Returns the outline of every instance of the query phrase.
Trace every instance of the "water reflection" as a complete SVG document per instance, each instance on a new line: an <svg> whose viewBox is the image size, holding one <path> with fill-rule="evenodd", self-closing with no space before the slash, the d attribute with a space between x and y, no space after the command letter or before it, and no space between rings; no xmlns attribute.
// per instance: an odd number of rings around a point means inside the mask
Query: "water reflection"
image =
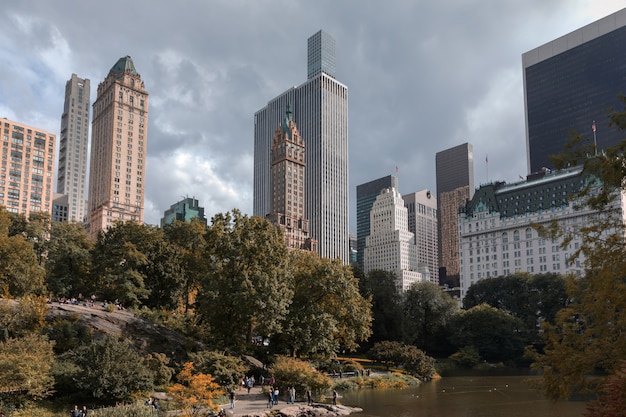
<svg viewBox="0 0 626 417"><path fill-rule="evenodd" d="M343 404L357 406L363 409L363 413L355 415L361 417L470 417L573 417L582 416L585 408L585 402L563 401L553 402L544 398L527 384L528 376L469 376L465 377L449 377L423 384L419 387L401 390L394 389L386 390L375 390L365 389L344 394Z"/></svg>

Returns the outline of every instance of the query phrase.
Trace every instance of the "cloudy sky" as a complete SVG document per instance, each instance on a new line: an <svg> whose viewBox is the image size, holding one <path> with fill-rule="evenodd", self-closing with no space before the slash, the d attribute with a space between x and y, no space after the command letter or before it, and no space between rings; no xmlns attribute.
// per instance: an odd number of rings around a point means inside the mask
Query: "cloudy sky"
<svg viewBox="0 0 626 417"><path fill-rule="evenodd" d="M279 93L306 80L307 38L321 28L336 38L337 78L349 87L349 140L351 231L355 232L355 186L398 171L401 193L435 188L435 152L466 142L473 143L476 185L491 180L517 181L526 170L521 54L624 7L623 0L387 0L306 0L141 0L125 1L23 0L3 3L0 27L0 116L59 134L66 80L73 74L92 80L91 100L95 100L97 86L120 57L130 54L150 96L145 220L156 225L168 207L186 196L198 198L209 216L236 208L252 215L253 141L253 114Z"/></svg>

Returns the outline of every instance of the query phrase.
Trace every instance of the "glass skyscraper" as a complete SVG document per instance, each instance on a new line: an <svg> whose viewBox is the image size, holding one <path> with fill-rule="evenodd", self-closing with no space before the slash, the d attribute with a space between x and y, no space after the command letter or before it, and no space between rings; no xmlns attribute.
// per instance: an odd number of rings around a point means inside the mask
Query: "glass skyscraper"
<svg viewBox="0 0 626 417"><path fill-rule="evenodd" d="M626 93L626 8L530 51L522 55L524 79L527 155L528 170L531 174L553 166L547 156L561 153L570 136L574 131L583 136L585 145L594 145L594 133L591 128L595 120L597 149L601 150L619 143L624 137L623 133L608 125L607 111L611 108L622 109L617 95Z"/></svg>
<svg viewBox="0 0 626 417"><path fill-rule="evenodd" d="M275 130L280 124L288 105L292 107L293 119L307 144L306 161L306 175L304 195L305 205L304 217L309 218L310 236L318 241L318 252L320 256L330 258L341 258L345 264L350 261L349 239L348 140L348 87L335 79L334 38L320 30L308 40L308 79L299 86L290 88L270 101L254 115L254 181L253 214L265 217L271 212L271 146Z"/></svg>

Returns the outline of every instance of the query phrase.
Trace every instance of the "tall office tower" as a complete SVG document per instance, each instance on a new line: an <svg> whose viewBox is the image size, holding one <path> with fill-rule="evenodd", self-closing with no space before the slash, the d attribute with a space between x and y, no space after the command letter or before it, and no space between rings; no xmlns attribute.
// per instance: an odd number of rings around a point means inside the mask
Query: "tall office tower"
<svg viewBox="0 0 626 417"><path fill-rule="evenodd" d="M408 229L408 211L404 204L402 196L393 188L387 188L380 192L374 203L370 212L370 220L371 228L369 236L367 236L364 254L365 274L375 270L383 270L395 273L396 279L396 286L399 291L406 291L413 283L422 281L427 272L427 268L420 268L417 261L417 251L414 241L414 235Z"/></svg>
<svg viewBox="0 0 626 417"><path fill-rule="evenodd" d="M163 227L167 224L172 224L175 220L183 222L190 222L193 218L202 221L206 226L207 220L204 207L199 206L199 201L194 198L186 198L170 206L170 208L164 212L164 216L160 221L160 226Z"/></svg>
<svg viewBox="0 0 626 417"><path fill-rule="evenodd" d="M97 98L93 105L93 113L88 210L90 235L95 238L100 230L106 230L117 220L143 223L144 191L148 117L148 94L130 56L119 59L109 72L104 81L99 84Z"/></svg>
<svg viewBox="0 0 626 417"><path fill-rule="evenodd" d="M365 246L367 237L370 233L370 212L373 205L382 190L390 188L399 189L398 182L398 177L390 175L357 186L356 192L357 230L357 263L361 269L365 269L364 258Z"/></svg>
<svg viewBox="0 0 626 417"><path fill-rule="evenodd" d="M283 233L287 248L313 251L317 252L317 242L309 237L309 228L308 221L305 215L305 167L306 143L300 135L293 119L290 105L288 104L284 119L275 132L272 144L271 164L272 206L268 220L279 228Z"/></svg>
<svg viewBox="0 0 626 417"><path fill-rule="evenodd" d="M2 155L0 171L0 204L6 207L8 212L24 214L28 219L32 212L44 212L52 215L53 186L52 185L54 169L53 162L55 151L56 135L40 129L3 118L0 122L2 129Z"/></svg>
<svg viewBox="0 0 626 417"><path fill-rule="evenodd" d="M431 282L439 284L438 271L438 231L437 200L430 190L424 190L408 194L402 196L405 205L408 211L408 230L414 234L417 251L417 262L428 266Z"/></svg>
<svg viewBox="0 0 626 417"><path fill-rule="evenodd" d="M61 123L57 184L57 193L68 195L67 202L68 211L67 221L80 222L85 222L86 198L86 187L87 181L86 177L88 157L90 101L90 80L78 78L76 74L72 74L71 79L66 82L64 109L62 116Z"/></svg>
<svg viewBox="0 0 626 417"><path fill-rule="evenodd" d="M624 75L626 68L626 8L523 54L522 58L524 82L524 96L528 171L532 173L541 171L543 167L553 167L547 156L562 153L571 129L584 136L584 145L593 145L595 136L598 150L619 144L624 135L617 128L608 126L607 110L612 107L616 109L622 108L618 95L626 92L626 79ZM593 131L594 120L597 132Z"/></svg>
<svg viewBox="0 0 626 417"><path fill-rule="evenodd" d="M439 284L458 288L460 268L458 226L458 208L464 205L466 201L473 196L474 188L473 157L472 145L467 143L436 153L436 177L438 214L439 270Z"/></svg>
<svg viewBox="0 0 626 417"><path fill-rule="evenodd" d="M302 85L290 89L268 102L267 106L254 113L254 183L253 214L265 218L271 211L271 148L275 129L282 120L287 103L292 103L293 120L297 125L301 136L307 140L305 194L305 212L309 220L310 236L318 242L318 252L321 257L340 258L346 263L350 262L349 237L348 142L348 88L334 78L334 42L328 34L320 31L309 38L308 73L309 77Z"/></svg>

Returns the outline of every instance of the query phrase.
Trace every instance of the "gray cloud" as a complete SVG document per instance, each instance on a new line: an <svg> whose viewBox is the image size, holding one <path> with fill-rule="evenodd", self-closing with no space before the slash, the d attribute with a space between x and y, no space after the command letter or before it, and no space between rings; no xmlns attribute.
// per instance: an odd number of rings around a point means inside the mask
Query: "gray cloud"
<svg viewBox="0 0 626 417"><path fill-rule="evenodd" d="M210 215L237 207L250 214L252 205L253 114L268 101L290 87L306 81L306 39L321 28L334 35L337 43L337 79L349 86L350 177L352 230L354 226L356 185L399 170L401 193L434 187L434 153L469 140L474 145L476 184L493 179L515 181L526 172L521 60L522 53L623 7L620 1L607 1L592 5L584 1L546 0L513 1L453 0L443 2L327 0L312 2L274 1L187 1L175 3L157 0L95 2L28 0L2 6L6 17L0 27L0 117L8 117L58 133L63 103L64 83L74 73L92 80L92 101L99 83L120 56L131 55L150 95L146 192L146 221L157 224L164 210L183 196L196 196ZM489 155L488 173L484 158Z"/></svg>

